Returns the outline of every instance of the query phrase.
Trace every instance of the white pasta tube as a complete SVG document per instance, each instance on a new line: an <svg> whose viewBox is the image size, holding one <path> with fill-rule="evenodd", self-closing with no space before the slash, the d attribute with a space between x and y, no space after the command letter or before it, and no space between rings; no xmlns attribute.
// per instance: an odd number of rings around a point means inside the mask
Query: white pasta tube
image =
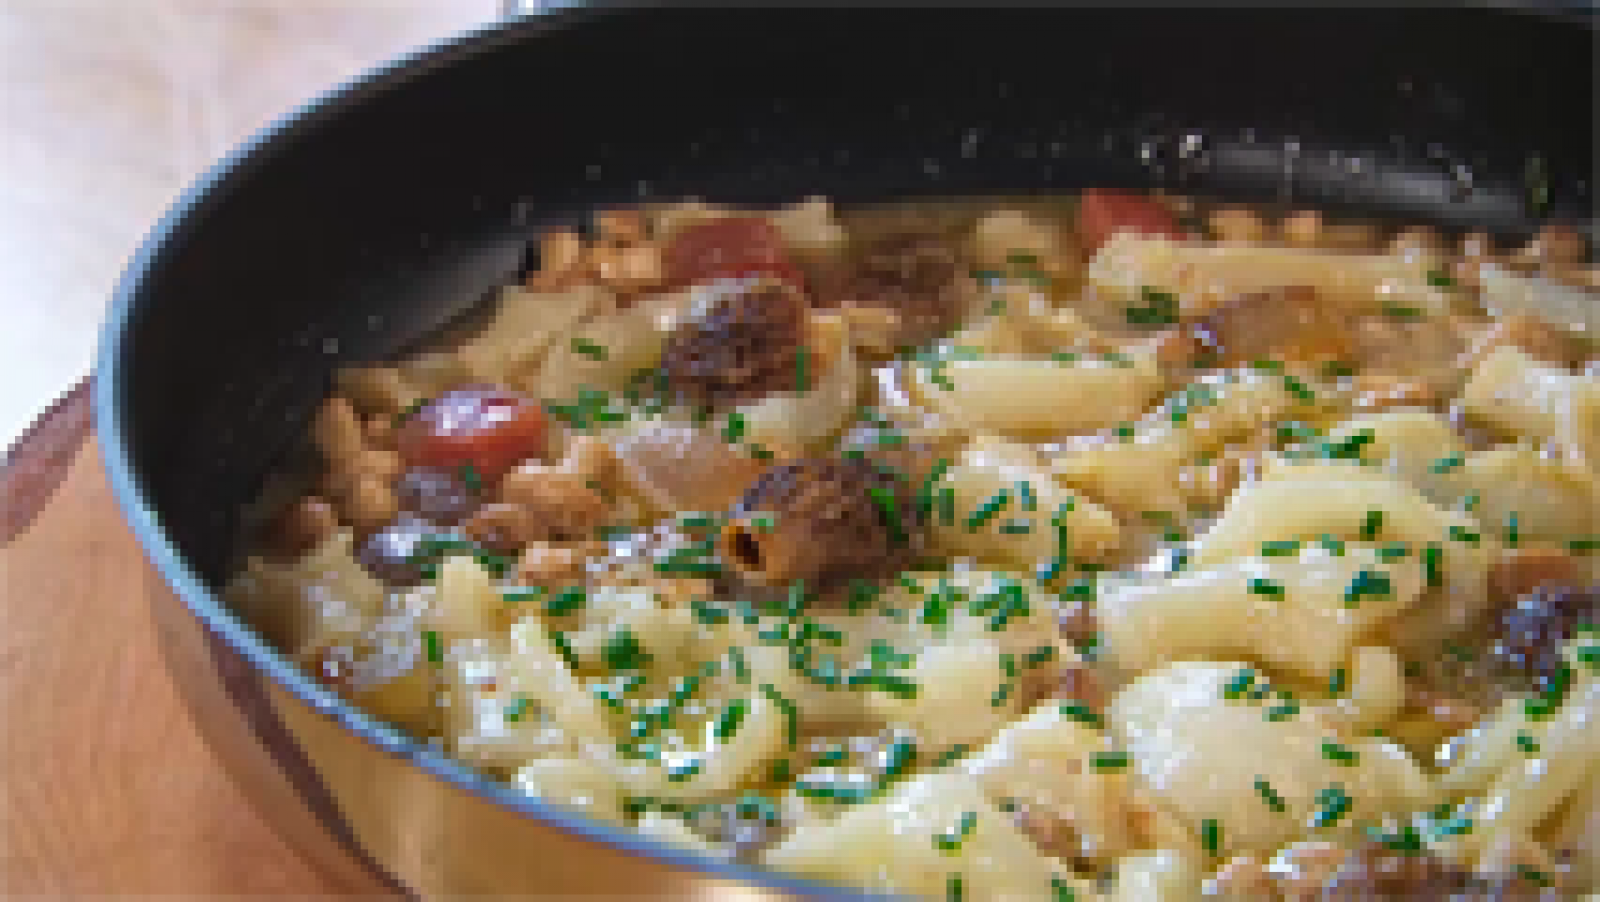
<svg viewBox="0 0 1600 902"><path fill-rule="evenodd" d="M999 648L988 642L954 642L925 648L906 676L917 685L916 696L907 698L877 691L868 695L870 709L885 722L914 730L929 747L944 748L958 744L974 747L984 742L1018 714L1018 693L1000 691L1009 679L1002 668Z"/></svg>
<svg viewBox="0 0 1600 902"><path fill-rule="evenodd" d="M746 424L746 441L763 446L782 456L792 455L838 432L854 412L860 385L860 376L846 322L837 316L813 314L810 319L811 386L805 391L777 393L738 409Z"/></svg>
<svg viewBox="0 0 1600 902"><path fill-rule="evenodd" d="M683 291L644 298L629 308L601 315L574 327L554 340L536 369L530 368L519 386L537 397L567 402L576 398L582 389L613 391L624 389L635 374L656 364L670 332L689 302L691 292Z"/></svg>
<svg viewBox="0 0 1600 902"><path fill-rule="evenodd" d="M1106 735L1066 712L1058 702L1045 702L1001 731L982 751L963 762L963 769L974 776L997 805L1009 800L1026 805L1030 818L1052 818L1070 826L1075 848L1050 851L1082 859L1105 861L1133 848L1128 822L1126 776L1118 771L1098 771L1091 766L1093 753L1111 751Z"/></svg>
<svg viewBox="0 0 1600 902"><path fill-rule="evenodd" d="M1207 245L1122 233L1105 242L1088 267L1088 282L1097 294L1128 305L1139 303L1144 288L1158 289L1176 295L1186 316L1208 311L1232 296L1290 285L1313 287L1324 302L1354 311L1377 309L1389 302L1434 314L1448 312L1452 303L1450 294L1430 284L1426 262L1392 255L1361 255L1256 245Z"/></svg>
<svg viewBox="0 0 1600 902"><path fill-rule="evenodd" d="M1118 664L1135 672L1182 658L1226 658L1243 655L1319 679L1347 659L1354 644L1377 626L1409 607L1422 591L1422 566L1415 556L1383 562L1371 548L1353 546L1337 555L1321 545L1309 544L1294 557L1241 557L1211 568L1186 572L1162 582L1126 584L1103 592L1097 608L1103 641Z"/></svg>
<svg viewBox="0 0 1600 902"><path fill-rule="evenodd" d="M1186 432L1167 426L1140 428L1129 441L1107 441L1071 446L1051 461L1049 470L1065 484L1088 493L1127 516L1146 511L1182 511L1186 505L1178 477L1179 468L1193 456L1193 448Z"/></svg>
<svg viewBox="0 0 1600 902"><path fill-rule="evenodd" d="M1600 310L1592 293L1545 278L1525 276L1498 266L1487 265L1479 268L1483 304L1493 316L1504 317L1521 313L1532 314L1547 322L1560 325L1574 331L1590 335L1600 335Z"/></svg>
<svg viewBox="0 0 1600 902"><path fill-rule="evenodd" d="M1070 363L1028 358L957 359L912 367L913 385L921 401L967 430L1013 434L1064 434L1089 432L1137 419L1162 385L1155 359L1136 355L1125 360L1081 359Z"/></svg>
<svg viewBox="0 0 1600 902"><path fill-rule="evenodd" d="M520 767L514 775L513 782L520 789L545 801L573 808L591 816L614 822L624 822L621 787L611 774L591 760L577 757L551 756L532 760Z"/></svg>
<svg viewBox="0 0 1600 902"><path fill-rule="evenodd" d="M1275 848L1311 829L1348 836L1366 819L1409 810L1427 781L1398 747L1345 739L1315 708L1290 705L1278 692L1257 685L1266 679L1245 663L1179 662L1145 674L1125 688L1107 709L1106 724L1130 755L1133 774L1198 834L1209 820L1215 823L1215 853L1223 856ZM1335 805L1329 799L1330 786L1343 799Z"/></svg>
<svg viewBox="0 0 1600 902"><path fill-rule="evenodd" d="M698 746L664 751L662 755L664 770L650 769L651 788L648 794L662 798L695 799L726 794L749 782L759 767L778 755L786 747L786 716L765 693L752 693L749 697L730 700L729 704L742 706L743 713L735 729L723 735L717 734L721 718L713 716L703 723L704 739Z"/></svg>
<svg viewBox="0 0 1600 902"><path fill-rule="evenodd" d="M1387 474L1332 462L1308 462L1274 468L1263 480L1238 489L1213 527L1197 540L1191 564L1202 569L1236 557L1254 554L1263 541L1299 539L1311 542L1325 536L1338 540L1366 540L1408 543L1411 556L1427 555L1431 579L1443 584L1443 597L1438 605L1423 606L1434 629L1446 630L1465 626L1479 612L1486 598L1485 580L1499 542L1482 532L1476 520L1468 514L1437 508L1411 486Z"/></svg>
<svg viewBox="0 0 1600 902"><path fill-rule="evenodd" d="M1414 409L1397 409L1350 418L1331 430L1327 440L1341 443L1362 434L1371 438L1359 447L1360 460L1408 482L1437 504L1453 504L1459 493L1452 488L1456 481L1452 471L1466 455L1467 449L1460 437L1444 418L1430 411Z"/></svg>
<svg viewBox="0 0 1600 902"><path fill-rule="evenodd" d="M1498 536L1508 535L1514 524L1519 541L1559 543L1600 532L1600 480L1594 471L1570 460L1544 458L1530 442L1503 445L1466 457L1456 479L1461 494L1474 493L1480 501L1473 512L1484 525Z"/></svg>
<svg viewBox="0 0 1600 902"><path fill-rule="evenodd" d="M299 651L329 637L358 635L381 610L387 590L353 558L351 532L340 529L307 554L290 563L280 563L257 556L250 556L243 571L230 582L225 593L231 605L280 647Z"/></svg>
<svg viewBox="0 0 1600 902"><path fill-rule="evenodd" d="M1061 487L1048 472L1002 460L993 442L971 444L965 453L963 462L949 469L938 488L953 491L953 519L947 523L942 516L933 516L933 535L937 544L950 553L998 561L1031 571L1063 552L1074 561L1101 562L1120 545L1120 527L1112 514L1084 496Z"/></svg>
<svg viewBox="0 0 1600 902"><path fill-rule="evenodd" d="M1516 740L1517 735L1533 728L1533 733L1539 732L1537 726L1528 723L1523 716L1523 698L1505 698L1498 707L1454 742L1453 763L1440 777L1441 788L1453 794L1475 793L1485 789L1498 773L1521 755Z"/></svg>
<svg viewBox="0 0 1600 902"><path fill-rule="evenodd" d="M503 607L503 601L486 570L473 558L463 555L452 555L439 562L437 587L429 613L431 621L446 641L473 637L487 632L493 620L493 613Z"/></svg>
<svg viewBox="0 0 1600 902"><path fill-rule="evenodd" d="M1350 732L1365 732L1392 722L1404 703L1406 690L1401 662L1392 650L1383 646L1365 646L1353 650L1349 666L1349 684L1347 693L1334 704L1329 716L1340 718Z"/></svg>
<svg viewBox="0 0 1600 902"><path fill-rule="evenodd" d="M1054 279L1075 275L1081 266L1077 249L1058 226L1028 213L1016 210L1000 209L986 215L975 225L971 241L972 258L980 269L1005 273L1022 263L1028 269L1042 273Z"/></svg>
<svg viewBox="0 0 1600 902"><path fill-rule="evenodd" d="M964 892L972 898L1013 899L1048 897L1061 868L1038 852L1031 841L989 802L973 777L953 771L933 772L901 784L882 799L845 810L832 820L803 822L786 838L767 852L763 862L769 867L794 874L858 886L870 891L945 898L952 874L959 874ZM938 838L949 837L941 848Z"/></svg>
<svg viewBox="0 0 1600 902"><path fill-rule="evenodd" d="M1202 875L1198 863L1188 855L1172 850L1159 851L1126 856L1117 865L1114 889L1107 898L1113 902L1188 902L1200 899Z"/></svg>
<svg viewBox="0 0 1600 902"><path fill-rule="evenodd" d="M547 712L552 723L564 730L591 756L601 749L609 759L615 739L606 722L598 700L583 688L557 651L542 623L535 617L524 617L513 625L510 631L511 649L502 675L507 692L523 695L537 703Z"/></svg>
<svg viewBox="0 0 1600 902"><path fill-rule="evenodd" d="M1600 680L1580 676L1567 697L1546 725L1539 739L1539 754L1523 757L1501 772L1486 794L1477 819L1479 827L1469 838L1481 843L1494 834L1528 835L1581 785L1600 757Z"/></svg>
<svg viewBox="0 0 1600 902"><path fill-rule="evenodd" d="M1513 345L1503 345L1486 356L1478 365L1460 396L1468 414L1506 433L1537 439L1553 439L1570 455L1587 462L1592 469L1600 459L1600 381L1540 362Z"/></svg>
<svg viewBox="0 0 1600 902"><path fill-rule="evenodd" d="M515 285L502 289L498 309L486 327L474 338L459 346L453 354L473 378L496 383L520 385L531 368L539 362L550 345L594 314L615 308L614 298L609 291L598 286L586 284L555 292L533 292Z"/></svg>

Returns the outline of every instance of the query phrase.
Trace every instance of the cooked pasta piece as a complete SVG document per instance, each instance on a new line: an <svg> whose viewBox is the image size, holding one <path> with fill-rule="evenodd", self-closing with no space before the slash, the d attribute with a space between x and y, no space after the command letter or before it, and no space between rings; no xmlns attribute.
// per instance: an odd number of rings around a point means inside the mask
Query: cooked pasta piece
<svg viewBox="0 0 1600 902"><path fill-rule="evenodd" d="M1560 546L1573 539L1594 534L1600 527L1600 478L1595 471L1567 459L1543 457L1531 442L1508 443L1464 458L1459 469L1456 498L1472 495L1477 501L1474 512L1480 522L1509 545L1521 543L1545 543Z"/></svg>
<svg viewBox="0 0 1600 902"><path fill-rule="evenodd" d="M610 292L595 285L578 285L565 290L546 292L530 291L518 286L503 288L495 315L477 337L459 346L454 355L469 378L503 384L521 385L526 375L542 358L549 347L591 316L614 308L615 301ZM435 393L446 386L436 385L424 393Z"/></svg>
<svg viewBox="0 0 1600 902"><path fill-rule="evenodd" d="M962 462L948 469L936 490L953 492L952 517L933 516L933 535L937 544L949 553L992 560L1033 571L1059 557L1090 563L1105 560L1120 545L1119 527L1114 516L1088 498L1063 488L1042 468L1030 467L1014 453L1008 456L1005 449L1022 447L994 439L973 442L964 452Z"/></svg>
<svg viewBox="0 0 1600 902"><path fill-rule="evenodd" d="M737 414L743 418L745 441L781 456L791 456L838 432L854 411L860 387L860 374L852 348L847 324L838 316L817 314L811 317L812 335L809 351L808 384L802 390L772 394L757 402L739 408Z"/></svg>
<svg viewBox="0 0 1600 902"><path fill-rule="evenodd" d="M1339 554L1319 543L1308 543L1291 557L1238 557L1209 568L1186 571L1168 580L1129 584L1103 592L1097 608L1104 642L1116 662L1134 673L1184 658L1227 658L1240 655L1319 679L1347 660L1353 646L1381 624L1412 605L1423 588L1422 564L1414 556L1391 561L1382 560L1373 548L1353 545Z"/></svg>
<svg viewBox="0 0 1600 902"><path fill-rule="evenodd" d="M1401 408L1354 417L1344 421L1329 432L1327 443L1356 445L1359 462L1373 465L1409 483L1437 504L1453 505L1462 494L1454 488L1459 481L1454 473L1468 453L1465 443L1443 417L1427 410Z"/></svg>
<svg viewBox="0 0 1600 902"><path fill-rule="evenodd" d="M1137 419L1162 384L1153 357L1131 357L1121 360L1087 359L1065 362L1027 358L954 359L913 368L915 390L921 401L968 430L1017 434L1057 434L1090 431Z"/></svg>
<svg viewBox="0 0 1600 902"><path fill-rule="evenodd" d="M1435 314L1447 313L1454 305L1449 293L1430 283L1425 262L1389 255L1359 255L1254 245L1204 245L1123 233L1104 243L1088 267L1088 282L1096 292L1130 306L1139 306L1144 289L1156 289L1174 294L1184 315L1204 313L1231 296L1289 285L1311 286L1326 302L1350 312L1378 311L1384 303L1402 305Z"/></svg>
<svg viewBox="0 0 1600 902"><path fill-rule="evenodd" d="M1059 856L1104 863L1136 846L1131 832L1125 773L1095 769L1093 755L1113 751L1106 735L1083 721L1097 714L1054 701L1046 701L996 735L988 745L961 766L975 777L996 806L1010 803L1025 808L1026 824L1047 823L1034 836L1049 835L1054 841L1045 851Z"/></svg>
<svg viewBox="0 0 1600 902"><path fill-rule="evenodd" d="M1517 348L1509 345L1497 348L1480 362L1460 395L1465 409L1471 416L1507 434L1538 440L1551 439L1566 453L1596 468L1600 459L1600 381L1544 364Z"/></svg>
<svg viewBox="0 0 1600 902"><path fill-rule="evenodd" d="M1395 746L1370 739L1349 739L1310 707L1297 707L1247 663L1179 662L1144 674L1122 691L1107 711L1107 725L1129 754L1131 772L1177 812L1217 855L1269 850L1309 831L1337 837L1357 832L1356 824L1386 813L1400 813L1424 802L1431 787L1425 774Z"/></svg>
<svg viewBox="0 0 1600 902"><path fill-rule="evenodd" d="M1172 850L1162 850L1157 852L1127 856L1118 863L1113 891L1107 898L1116 902L1187 902L1201 898L1201 871L1198 863L1189 856Z"/></svg>
<svg viewBox="0 0 1600 902"><path fill-rule="evenodd" d="M1071 875L1035 850L1031 842L990 803L972 776L947 771L931 773L905 782L878 801L848 809L831 821L804 823L763 857L767 866L820 879L845 882L871 890L899 894L944 897L953 875L959 875L963 890L976 898L1025 898L1050 894L1053 879Z"/></svg>
<svg viewBox="0 0 1600 902"><path fill-rule="evenodd" d="M550 756L531 760L517 769L512 782L526 793L557 804L567 806L607 821L620 822L625 820L620 787L612 775L591 760L577 757Z"/></svg>

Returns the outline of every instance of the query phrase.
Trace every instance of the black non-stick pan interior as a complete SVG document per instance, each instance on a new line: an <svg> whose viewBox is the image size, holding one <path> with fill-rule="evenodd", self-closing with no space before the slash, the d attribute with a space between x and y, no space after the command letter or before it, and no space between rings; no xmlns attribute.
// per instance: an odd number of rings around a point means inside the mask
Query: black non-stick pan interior
<svg viewBox="0 0 1600 902"><path fill-rule="evenodd" d="M912 195L1069 193L1089 185L1156 186L1200 194L1359 211L1523 235L1542 217L1565 217L1592 231L1593 29L1502 9L813 11L748 9L586 11L519 23L428 55L315 105L220 174L177 211L125 289L133 300L116 359L117 423L151 503L176 546L213 585L227 573L239 506L250 498L339 363L383 355L439 315L507 278L536 227L593 206L695 195L728 202L774 203L822 193L847 204Z"/></svg>

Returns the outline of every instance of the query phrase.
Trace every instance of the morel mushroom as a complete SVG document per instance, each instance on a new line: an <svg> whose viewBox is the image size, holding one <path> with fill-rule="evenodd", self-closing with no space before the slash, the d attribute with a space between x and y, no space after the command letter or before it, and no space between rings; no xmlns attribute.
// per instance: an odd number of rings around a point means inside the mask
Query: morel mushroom
<svg viewBox="0 0 1600 902"><path fill-rule="evenodd" d="M807 333L807 302L795 287L776 278L759 277L748 279L723 279L697 287L692 311L667 340L662 362L671 389L693 403L710 408L753 402L773 393L796 390L800 376L799 356Z"/></svg>

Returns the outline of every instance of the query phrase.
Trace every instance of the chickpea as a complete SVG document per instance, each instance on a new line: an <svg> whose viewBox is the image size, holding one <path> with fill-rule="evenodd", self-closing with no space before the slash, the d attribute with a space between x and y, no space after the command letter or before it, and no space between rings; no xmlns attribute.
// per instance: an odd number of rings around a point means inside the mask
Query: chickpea
<svg viewBox="0 0 1600 902"><path fill-rule="evenodd" d="M613 247L601 244L590 248L589 267L601 282L625 294L633 294L659 286L665 281L665 272L659 249L650 243L621 247Z"/></svg>
<svg viewBox="0 0 1600 902"><path fill-rule="evenodd" d="M1250 209L1232 207L1215 210L1208 218L1209 229L1219 241L1227 243L1258 244L1266 239L1266 227L1260 217Z"/></svg>
<svg viewBox="0 0 1600 902"><path fill-rule="evenodd" d="M337 516L332 506L326 500L314 495L306 495L278 514L268 525L265 538L267 547L286 558L297 558L313 550L337 531L339 525Z"/></svg>
<svg viewBox="0 0 1600 902"><path fill-rule="evenodd" d="M1280 225L1281 238L1285 243L1296 247L1309 248L1318 246L1321 240L1323 228L1323 219L1321 213L1314 211L1298 211L1285 218Z"/></svg>
<svg viewBox="0 0 1600 902"><path fill-rule="evenodd" d="M547 290L567 286L581 278L584 249L581 237L571 228L550 230L542 236L539 243L539 271L529 276L526 282L527 287L537 290Z"/></svg>
<svg viewBox="0 0 1600 902"><path fill-rule="evenodd" d="M1206 882L1203 893L1206 897L1218 897L1225 900L1274 900L1280 898L1274 878L1258 858L1248 855L1241 855L1231 859L1218 869L1215 875Z"/></svg>
<svg viewBox="0 0 1600 902"><path fill-rule="evenodd" d="M1422 225L1403 230L1391 239L1388 248L1388 253L1405 259L1426 261L1430 269L1442 268L1441 264L1445 256L1446 250L1444 239L1437 230Z"/></svg>
<svg viewBox="0 0 1600 902"><path fill-rule="evenodd" d="M338 371L335 381L339 392L349 399L358 411L375 416L386 415L391 418L414 403L421 396L416 388L410 385L395 366L349 366Z"/></svg>
<svg viewBox="0 0 1600 902"><path fill-rule="evenodd" d="M383 414L376 414L367 418L363 424L363 428L367 442L371 447L382 449L393 450L396 438L393 415Z"/></svg>
<svg viewBox="0 0 1600 902"><path fill-rule="evenodd" d="M601 240L610 244L626 246L643 242L646 237L646 224L642 212L636 209L624 209L603 211L596 214L594 218L596 230Z"/></svg>
<svg viewBox="0 0 1600 902"><path fill-rule="evenodd" d="M542 472L520 469L507 475L502 481L499 493L501 502L524 507L541 527L543 534L554 538L577 539L589 537L611 511L611 505L580 475L549 470Z"/></svg>
<svg viewBox="0 0 1600 902"><path fill-rule="evenodd" d="M1516 255L1516 259L1524 265L1538 268L1547 272L1560 272L1576 268L1582 265L1587 255L1587 247L1583 236L1569 225L1558 223L1545 225L1530 243Z"/></svg>
<svg viewBox="0 0 1600 902"><path fill-rule="evenodd" d="M362 475L353 479L344 507L345 517L358 534L365 535L377 531L394 518L398 514L399 506L395 493L388 484L372 476Z"/></svg>
<svg viewBox="0 0 1600 902"><path fill-rule="evenodd" d="M584 576L584 557L577 548L534 542L524 548L518 563L519 580L526 584L546 587L566 585L581 581Z"/></svg>
<svg viewBox="0 0 1600 902"><path fill-rule="evenodd" d="M494 503L483 506L464 523L463 532L474 541L497 552L506 553L517 551L537 536L540 526L528 510L518 505L503 503Z"/></svg>
<svg viewBox="0 0 1600 902"><path fill-rule="evenodd" d="M342 462L352 460L360 456L365 447L365 437L362 426L350 401L341 395L333 395L327 399L317 413L312 429L313 441L330 467L336 467Z"/></svg>

